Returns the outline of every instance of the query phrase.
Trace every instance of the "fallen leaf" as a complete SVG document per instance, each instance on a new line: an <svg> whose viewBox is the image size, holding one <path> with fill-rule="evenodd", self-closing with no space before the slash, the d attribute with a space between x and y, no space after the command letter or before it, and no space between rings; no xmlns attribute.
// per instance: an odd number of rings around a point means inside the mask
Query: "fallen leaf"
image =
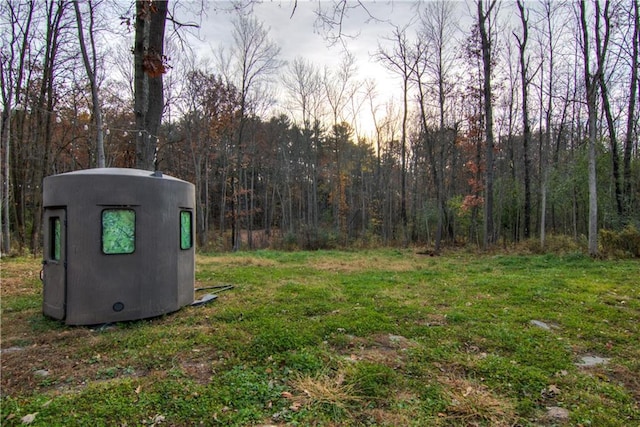
<svg viewBox="0 0 640 427"><path fill-rule="evenodd" d="M299 410L301 407L301 403L299 402L295 402L288 408L291 410L295 412Z"/></svg>
<svg viewBox="0 0 640 427"><path fill-rule="evenodd" d="M465 393L463 393L463 396L466 397L470 395L473 391L473 388L470 386L469 385L466 389Z"/></svg>
<svg viewBox="0 0 640 427"><path fill-rule="evenodd" d="M35 412L24 416L21 419L22 424L27 425L32 423L35 419L38 413L39 412Z"/></svg>
<svg viewBox="0 0 640 427"><path fill-rule="evenodd" d="M142 389L142 386L140 385L135 389L135 393L137 394L141 394L140 393Z"/></svg>
<svg viewBox="0 0 640 427"><path fill-rule="evenodd" d="M552 384L547 388L548 392L556 394L560 394L560 390L557 386Z"/></svg>
<svg viewBox="0 0 640 427"><path fill-rule="evenodd" d="M160 414L156 414L151 420L151 426L155 426L164 422L166 418L162 415Z"/></svg>
<svg viewBox="0 0 640 427"><path fill-rule="evenodd" d="M292 393L285 391L284 391L281 393L281 397L288 399L292 399L293 397Z"/></svg>

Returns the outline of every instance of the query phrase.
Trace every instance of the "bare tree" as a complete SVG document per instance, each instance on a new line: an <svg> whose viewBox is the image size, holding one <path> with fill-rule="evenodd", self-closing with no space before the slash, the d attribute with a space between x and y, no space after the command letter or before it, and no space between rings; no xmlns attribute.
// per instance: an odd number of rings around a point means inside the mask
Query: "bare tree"
<svg viewBox="0 0 640 427"><path fill-rule="evenodd" d="M322 103L324 99L322 76L312 63L301 57L297 57L292 62L288 64L287 72L282 78L282 82L288 93L292 109L300 114L300 123L303 128L307 129L311 127L313 121L319 118Z"/></svg>
<svg viewBox="0 0 640 427"><path fill-rule="evenodd" d="M353 83L353 77L355 73L355 59L349 52L345 52L343 59L337 71L332 73L327 67L324 71L323 84L325 91L325 98L329 105L331 113L332 124L332 137L335 171L333 182L333 194L332 198L333 216L336 232L340 231L341 223L341 218L344 208L342 203L343 187L341 177L342 170L340 144L341 139L339 133L341 123L344 119L344 113L350 99L354 94L356 89Z"/></svg>
<svg viewBox="0 0 640 427"><path fill-rule="evenodd" d="M289 97L293 105L293 109L300 112L303 143L305 143L304 152L309 160L303 163L307 166L306 171L307 181L311 183L308 191L307 224L314 238L318 230L318 172L320 167L319 162L319 138L314 137L313 127L320 121L321 105L325 98L323 83L321 74L311 63L299 57L289 64L288 73L282 79L285 87L289 93ZM289 170L285 164L285 172Z"/></svg>
<svg viewBox="0 0 640 427"><path fill-rule="evenodd" d="M344 26L345 19L348 18L349 12L356 9L360 9L367 15L369 20L380 22L384 19L377 17L370 11L366 1L362 0L336 0L329 2L319 2L316 11L316 15L317 19L315 25L330 44L341 43L346 50L346 43L345 39L355 38L359 34L346 32L345 33ZM292 12L292 17L295 12L298 1L294 0L294 4Z"/></svg>
<svg viewBox="0 0 640 427"><path fill-rule="evenodd" d="M97 77L98 63L98 57L96 45L95 12L100 3L92 0L87 0L86 5L88 8L88 25L89 53L87 47L83 26L84 19L82 15L78 1L73 0L78 30L78 36L83 62L89 83L92 101L92 113L95 126L96 138L97 167L101 168L105 167L104 135L102 110Z"/></svg>
<svg viewBox="0 0 640 427"><path fill-rule="evenodd" d="M379 45L378 49L376 53L376 58L387 68L400 77L402 84L402 103L403 109L401 127L401 138L400 142L401 154L401 220L403 236L403 240L406 244L408 239L407 230L408 217L407 214L407 190L406 185L407 163L407 123L409 111L408 101L411 79L416 69L416 56L411 52L411 48L407 36L407 28L394 27L392 35L386 39L392 43L391 49L386 49Z"/></svg>
<svg viewBox="0 0 640 427"><path fill-rule="evenodd" d="M527 56L528 28L528 13L522 0L517 0L517 4L522 27L522 32L520 36L514 32L514 36L517 40L519 51L520 73L522 96L523 145L524 175L524 217L523 232L525 240L530 237L531 221L531 197L530 160L531 130L529 116L529 86L530 82L529 69L529 60Z"/></svg>
<svg viewBox="0 0 640 427"><path fill-rule="evenodd" d="M0 16L8 21L9 31L2 31L2 44L8 48L1 51L2 59L0 67L0 84L2 95L2 116L0 120L0 134L1 148L4 148L2 203L2 253L9 254L11 250L10 202L11 196L10 172L12 117L15 109L20 107L20 92L26 70L27 54L32 36L31 29L35 7L35 2L10 1L0 5Z"/></svg>
<svg viewBox="0 0 640 427"><path fill-rule="evenodd" d="M591 256L596 256L598 253L598 246L597 231L598 233L597 212L598 208L597 197L596 160L596 141L597 135L596 131L597 119L597 92L599 79L598 74L603 71L598 69L592 75L590 64L590 53L589 43L590 39L585 0L579 1L580 15L580 21L582 33L582 47L584 74L584 82L586 90L586 98L588 113L588 171L589 181L588 185L589 193L588 236L588 251ZM594 31L599 32L600 9L598 0L594 2L595 7L596 25Z"/></svg>
<svg viewBox="0 0 640 427"><path fill-rule="evenodd" d="M539 31L540 66L539 81L540 123L540 144L539 148L540 180L540 244L543 249L546 243L547 211L547 198L549 175L549 162L551 158L556 165L558 154L558 141L551 157L552 144L552 134L559 141L563 132L566 113L569 102L566 96L561 112L561 119L557 131L554 132L553 120L554 106L554 100L556 96L556 53L559 36L554 25L554 18L559 15L560 7L550 0L542 0L539 9L541 22L544 22L544 28ZM542 126L545 128L543 133Z"/></svg>
<svg viewBox="0 0 640 427"><path fill-rule="evenodd" d="M620 173L620 160L616 130L616 126L612 112L609 96L609 89L606 80L605 71L612 26L611 19L610 2L606 1L604 5L603 15L604 23L604 35L601 34L599 22L600 16L596 17L597 24L595 33L596 55L598 74L597 72L598 85L601 97L603 110L607 123L611 153L612 169L612 176L614 188L614 194L617 212L620 218L623 214L623 198ZM599 4L595 12L599 13Z"/></svg>
<svg viewBox="0 0 640 427"><path fill-rule="evenodd" d="M438 1L431 3L427 3L421 15L422 26L419 37L422 42L417 44L415 52L417 59L415 70L420 102L423 132L427 132L427 115L425 111L426 91L422 85L435 86L435 95L437 99L439 121L437 135L435 139L437 145L435 154L431 148L431 166L436 192L438 214L435 243L436 254L440 251L446 212L445 178L446 164L446 155L448 148L454 144L455 134L446 131L447 123L448 98L452 91L452 74L456 58L452 48L456 29L454 17L455 9L455 3L443 1Z"/></svg>
<svg viewBox="0 0 640 427"><path fill-rule="evenodd" d="M485 208L484 213L484 245L485 249L494 243L493 204L494 164L493 102L492 97L491 77L492 69L492 54L495 47L491 35L491 15L493 10L497 4L497 0L489 0L486 13L484 9L484 0L477 0L478 23L481 39L481 45L483 65L483 88L486 144L485 153L485 193L484 204Z"/></svg>
<svg viewBox="0 0 640 427"><path fill-rule="evenodd" d="M239 103L239 121L236 134L236 174L232 178L232 208L233 212L232 233L232 245L234 250L240 249L240 227L239 221L242 204L248 215L252 195L251 188L242 188L243 182L247 182L246 175L240 176L246 167L244 147L246 126L249 114L256 111L259 102L264 102L260 98L265 94L264 90L273 74L284 64L278 57L281 49L270 39L268 29L254 17L240 16L234 21L233 38L233 45L229 56L221 58L223 71L226 67L227 74L226 78L238 89Z"/></svg>
<svg viewBox="0 0 640 427"><path fill-rule="evenodd" d="M633 196L632 191L631 158L634 142L634 133L639 131L633 127L637 125L636 102L640 83L638 74L640 67L639 57L640 41L640 2L637 0L633 0L633 9L630 15L630 19L633 30L631 41L631 71L629 87L630 92L627 112L627 122L624 146L623 166L625 210L628 215L632 213L632 200ZM637 145L637 132L635 140Z"/></svg>

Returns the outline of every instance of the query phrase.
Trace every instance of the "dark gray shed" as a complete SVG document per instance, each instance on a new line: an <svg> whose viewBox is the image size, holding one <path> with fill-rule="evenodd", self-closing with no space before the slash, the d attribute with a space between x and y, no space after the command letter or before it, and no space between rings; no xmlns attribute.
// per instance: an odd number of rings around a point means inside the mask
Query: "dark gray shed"
<svg viewBox="0 0 640 427"><path fill-rule="evenodd" d="M133 169L109 168L97 168L45 177L43 187L44 211L43 313L72 325L87 325L152 317L174 311L194 301L195 261L194 233L195 227L195 188L192 184L160 173Z"/></svg>

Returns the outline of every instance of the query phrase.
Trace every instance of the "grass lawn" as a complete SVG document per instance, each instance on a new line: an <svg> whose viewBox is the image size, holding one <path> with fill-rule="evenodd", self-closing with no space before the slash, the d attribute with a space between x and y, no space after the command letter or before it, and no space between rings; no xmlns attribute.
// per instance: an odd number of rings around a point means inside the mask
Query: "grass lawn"
<svg viewBox="0 0 640 427"><path fill-rule="evenodd" d="M581 255L480 255L456 252L435 258L410 251L388 249L347 252L256 252L197 256L197 287L232 284L235 288L221 293L216 301L153 319L91 327L69 327L41 315L40 259L20 258L2 259L1 425L75 426L312 425L327 426L376 425L399 426L640 426L640 263L636 260L596 261ZM579 366L585 356L603 358L607 364Z"/></svg>

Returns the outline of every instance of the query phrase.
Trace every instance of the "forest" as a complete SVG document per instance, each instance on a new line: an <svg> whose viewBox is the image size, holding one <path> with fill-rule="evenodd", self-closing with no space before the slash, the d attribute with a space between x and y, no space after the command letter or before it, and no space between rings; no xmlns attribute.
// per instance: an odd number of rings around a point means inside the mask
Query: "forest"
<svg viewBox="0 0 640 427"><path fill-rule="evenodd" d="M358 78L359 63L345 46L339 66L321 66L302 56L285 62L281 49L270 36L270 27L252 12L252 2L228 2L233 22L232 45L208 58L188 47L199 24L181 17L174 2L141 0L115 3L101 0L6 0L0 3L1 82L2 253L40 252L42 244L42 179L50 175L94 167L121 167L154 170L192 182L196 186L197 246L204 250L233 250L262 248L299 249L381 246L421 246L437 252L446 247L469 245L484 249L530 241L543 249L552 236L582 243L592 256L612 242L640 257L639 55L640 19L639 0L583 1L537 0L508 2L485 0L415 2L415 19L411 26L387 20L370 60L384 66L397 85L393 99L383 97L374 80ZM369 7L366 1L336 0L318 3L317 18L329 43L340 43L345 10ZM295 20L298 1L282 2ZM193 9L213 7L210 3L187 2Z"/></svg>

